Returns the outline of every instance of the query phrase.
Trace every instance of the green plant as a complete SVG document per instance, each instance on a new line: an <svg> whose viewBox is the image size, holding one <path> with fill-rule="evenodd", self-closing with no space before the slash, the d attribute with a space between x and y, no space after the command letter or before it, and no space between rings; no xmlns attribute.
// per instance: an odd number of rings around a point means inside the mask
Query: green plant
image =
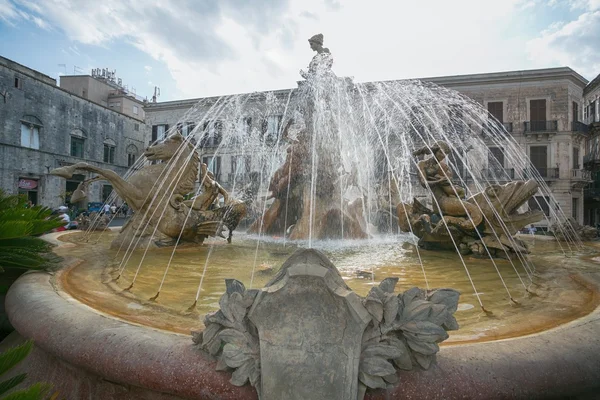
<svg viewBox="0 0 600 400"><path fill-rule="evenodd" d="M33 341L28 341L20 345L9 349L0 355L0 377L28 356L33 347ZM46 398L51 388L49 384L37 383L25 389L15 391L1 398L1 400L40 400ZM27 374L21 373L7 380L0 382L0 395L3 395L14 388L25 380ZM53 394L52 398L56 398Z"/></svg>
<svg viewBox="0 0 600 400"><path fill-rule="evenodd" d="M0 190L0 272L4 271L4 268L28 269L43 269L51 265L55 259L50 254L50 244L35 236L48 232L65 224L60 217L52 215L52 210L46 207L38 206L27 208L27 198L20 195L8 195Z"/></svg>

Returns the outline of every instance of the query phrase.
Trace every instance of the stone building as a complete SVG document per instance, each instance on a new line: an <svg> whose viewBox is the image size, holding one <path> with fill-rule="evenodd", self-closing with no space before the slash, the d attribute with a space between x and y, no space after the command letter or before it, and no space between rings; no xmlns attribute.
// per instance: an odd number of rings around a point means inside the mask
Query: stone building
<svg viewBox="0 0 600 400"><path fill-rule="evenodd" d="M9 193L24 193L33 203L54 207L69 201L70 194L87 175L81 174L67 180L47 174L54 168L83 161L99 167L112 169L122 176L143 152L146 143L147 129L142 118L133 118L58 87L55 79L0 56L0 188ZM89 202L104 201L112 189L104 180L90 185Z"/></svg>
<svg viewBox="0 0 600 400"><path fill-rule="evenodd" d="M548 185L554 200L539 198L529 203L532 208L541 208L549 216L560 209L565 216L571 216L581 223L584 215L583 189L590 181L590 173L583 169L584 146L587 135L587 125L581 122L584 105L583 93L587 80L571 69L565 67L547 69L427 78L422 79L460 92L481 104L504 125L507 135L511 135L530 158L534 166ZM146 104L146 123L152 126L154 140L159 139L171 128L176 127L184 133L195 127L186 123L186 116L194 106L197 111L213 106L219 97L183 100ZM240 167L239 155L232 148L220 147L217 155L214 151L220 144L216 141L202 147L202 157L226 187L230 185L234 170ZM492 152L507 171L508 176L522 176L523 171L517 173L499 148L491 148ZM265 112L261 129L277 129L282 117ZM277 97L284 98L293 94L293 90L281 90L273 93ZM548 226L548 221L541 221L538 227ZM260 125L261 121L249 121L252 126ZM252 169L246 160L244 168Z"/></svg>
<svg viewBox="0 0 600 400"><path fill-rule="evenodd" d="M121 83L120 79L115 78L114 72L107 71L106 69L93 69L91 75L66 75L60 77L60 87L76 95L134 118L143 121L145 117L143 108L145 101L126 89Z"/></svg>
<svg viewBox="0 0 600 400"><path fill-rule="evenodd" d="M584 167L589 170L592 175L593 182L585 191L585 217L584 222L589 225L596 226L600 223L600 74L584 88L584 121L589 127L589 135L586 144L584 159Z"/></svg>

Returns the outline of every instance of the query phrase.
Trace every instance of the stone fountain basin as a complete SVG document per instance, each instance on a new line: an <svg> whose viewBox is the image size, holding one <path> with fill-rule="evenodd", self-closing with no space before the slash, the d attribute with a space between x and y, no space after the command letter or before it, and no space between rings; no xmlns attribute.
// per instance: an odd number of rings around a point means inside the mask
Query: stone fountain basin
<svg viewBox="0 0 600 400"><path fill-rule="evenodd" d="M80 302L64 291L57 283L68 267L55 274L38 272L24 274L11 288L6 299L7 314L17 331L2 343L3 349L27 339L34 339L36 346L31 355L11 372L11 376L26 371L29 375L27 382L47 381L67 399L231 399L258 398L251 386L235 387L229 383L230 373L215 371L216 360L192 347L191 336L135 324L100 312ZM448 399L457 398L544 398L593 393L600 388L600 307L587 315L543 332L509 339L443 346L438 354L437 363L427 371L399 372L400 384L391 389L368 392L366 399L411 398L425 396ZM593 304L599 303L600 272L579 273L579 279L586 284L594 295Z"/></svg>

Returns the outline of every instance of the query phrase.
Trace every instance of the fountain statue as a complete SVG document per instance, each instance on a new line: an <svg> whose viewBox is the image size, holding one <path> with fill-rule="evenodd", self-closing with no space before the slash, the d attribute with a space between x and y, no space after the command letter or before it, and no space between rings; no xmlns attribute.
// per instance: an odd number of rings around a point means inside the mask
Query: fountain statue
<svg viewBox="0 0 600 400"><path fill-rule="evenodd" d="M307 80L300 82L297 107L302 121L289 120L283 132L283 137L292 141L287 150L285 162L273 175L269 184L270 196L275 199L263 216L250 227L249 232L284 236L288 234L291 240L303 239L368 238L366 223L363 216L363 198L346 202L342 197L344 181L340 179L338 171L343 167L332 147L318 127L327 127L332 131L338 130L335 119L331 112L332 104L331 89L347 85L346 79L338 79L331 70L333 59L329 49L323 47L323 34L317 34L309 39L310 48L317 53L311 61L307 71L301 70L300 75ZM292 124L297 132L292 140L288 133Z"/></svg>
<svg viewBox="0 0 600 400"><path fill-rule="evenodd" d="M112 243L112 247L143 248L149 246L166 246L181 242L201 243L209 236L223 236L224 227L230 231L227 240L231 242L232 233L246 213L246 204L239 200L231 198L207 169L205 164L200 165L199 157L194 147L179 134L175 134L163 141L150 146L144 154L148 161L163 161L162 163L147 165L137 171L125 181L113 171L82 163L61 167L50 171L53 175L69 178L78 170L89 171L110 182L116 192L131 208L134 212L133 216L122 229L119 235ZM189 200L184 200L184 196L194 193L194 186L197 179L199 166L202 172L201 179L203 192ZM223 197L224 203L221 207L218 202L219 194ZM77 197L81 201L81 193Z"/></svg>
<svg viewBox="0 0 600 400"><path fill-rule="evenodd" d="M455 249L458 243L461 254L473 253L480 256L510 257L527 250L526 244L512 236L527 225L539 221L544 217L540 210L521 212L517 210L538 192L539 184L533 180L523 181L515 181L502 185L490 185L481 192L465 199L465 190L452 182L452 172L444 160L450 152L450 147L443 141L438 141L413 152L414 157L430 153L430 158L418 162L418 176L420 184L432 194L432 209L428 208L415 198L413 204L401 203L397 206L397 214L400 228L404 231L414 233L419 239L419 245L428 249Z"/></svg>

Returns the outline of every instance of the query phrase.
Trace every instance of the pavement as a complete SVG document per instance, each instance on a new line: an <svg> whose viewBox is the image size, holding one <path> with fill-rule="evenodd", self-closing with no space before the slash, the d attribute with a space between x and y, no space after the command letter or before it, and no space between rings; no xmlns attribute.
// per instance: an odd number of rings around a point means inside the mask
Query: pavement
<svg viewBox="0 0 600 400"><path fill-rule="evenodd" d="M110 221L109 226L110 227L122 227L129 218L128 216L127 218L121 217L116 217Z"/></svg>

